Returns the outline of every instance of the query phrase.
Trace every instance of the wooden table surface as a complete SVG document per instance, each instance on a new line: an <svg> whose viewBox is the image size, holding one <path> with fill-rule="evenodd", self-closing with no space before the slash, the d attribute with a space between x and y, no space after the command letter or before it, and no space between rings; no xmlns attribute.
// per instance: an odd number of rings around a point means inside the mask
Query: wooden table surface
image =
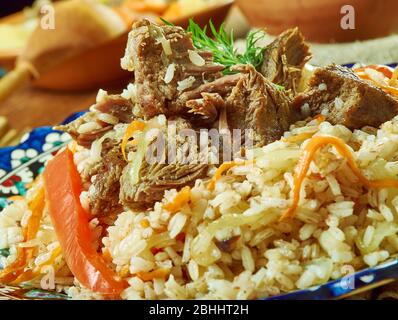
<svg viewBox="0 0 398 320"><path fill-rule="evenodd" d="M98 89L81 92L57 92L39 89L28 86L18 90L4 101L0 103L0 116L4 116L9 120L10 127L21 130L47 125L55 125L63 120L72 113L88 109L95 101ZM125 85L121 83L119 87L105 88L113 92L120 92Z"/></svg>

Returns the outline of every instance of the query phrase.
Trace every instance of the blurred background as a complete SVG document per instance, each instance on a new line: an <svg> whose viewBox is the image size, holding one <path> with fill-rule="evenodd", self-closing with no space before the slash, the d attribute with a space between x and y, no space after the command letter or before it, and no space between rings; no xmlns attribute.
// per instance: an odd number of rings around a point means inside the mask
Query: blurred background
<svg viewBox="0 0 398 320"><path fill-rule="evenodd" d="M234 30L237 48L244 48L246 33L255 28L266 28L268 35L264 41L265 45L287 28L298 26L310 43L313 57L310 63L314 65L324 65L334 62L341 64L358 62L386 64L398 62L398 0L192 0L0 0L0 76L4 76L0 83L0 146L17 143L20 136L31 128L59 123L71 113L85 109L93 103L98 89L103 88L111 92L120 92L132 75L120 69L120 59L124 53L128 32L133 22L141 18L148 18L161 23L160 17L186 28L189 17L204 27L210 19L219 27L224 21L227 32ZM55 10L54 21L51 20L51 12L40 10L44 6L52 3ZM11 132L5 139L1 134ZM50 24L55 22L55 30Z"/></svg>
<svg viewBox="0 0 398 320"><path fill-rule="evenodd" d="M0 16L2 17L18 11L23 9L24 7L32 5L34 1L32 0L2 0L1 3L0 12Z"/></svg>

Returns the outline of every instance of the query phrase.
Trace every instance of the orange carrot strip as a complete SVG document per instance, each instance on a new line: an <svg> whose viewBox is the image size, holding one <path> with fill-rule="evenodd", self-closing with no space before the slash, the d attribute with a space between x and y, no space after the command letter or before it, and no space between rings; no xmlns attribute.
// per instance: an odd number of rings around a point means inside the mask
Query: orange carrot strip
<svg viewBox="0 0 398 320"><path fill-rule="evenodd" d="M364 72L366 68L375 70L383 74L385 77L390 78L393 76L393 72L391 68L387 66L383 65L368 65L368 66L356 68L352 70L356 73L363 72Z"/></svg>
<svg viewBox="0 0 398 320"><path fill-rule="evenodd" d="M225 162L221 164L219 168L217 168L217 169L214 176L213 177L210 181L208 185L208 190L212 191L215 187L215 183L220 179L223 173L227 171L231 168L235 166L236 166L236 162L232 161L228 162Z"/></svg>
<svg viewBox="0 0 398 320"><path fill-rule="evenodd" d="M122 139L121 148L122 153L125 160L127 161L127 157L125 151L128 141L135 131L143 131L145 127L145 123L141 121L137 120L133 120L127 127Z"/></svg>
<svg viewBox="0 0 398 320"><path fill-rule="evenodd" d="M26 271L16 278L12 283L12 284L16 285L25 282L29 281L38 277L41 275L41 271L43 267L48 266L52 266L57 258L61 255L62 251L60 246L59 248L59 246L53 250L50 257L45 261L41 264L37 266L33 269L30 269Z"/></svg>
<svg viewBox="0 0 398 320"><path fill-rule="evenodd" d="M304 148L304 152L299 161L295 169L293 192L293 203L281 216L280 220L283 220L294 217L295 212L298 207L300 197L301 187L309 169L310 164L313 160L317 151L322 147L329 144L333 145L340 154L341 155L346 158L348 165L363 185L368 188L398 188L398 180L390 179L375 180L371 181L364 176L356 164L352 154L345 142L339 138L332 136L317 136L312 138Z"/></svg>
<svg viewBox="0 0 398 320"><path fill-rule="evenodd" d="M9 283L13 281L19 277L23 273L26 266L29 260L33 258L34 254L34 248L24 248L18 247L16 260L7 267L0 271L0 282ZM44 207L44 189L40 187L40 189L32 201L28 205L32 213L28 221L27 226L23 230L24 240L27 241L31 240L35 238L39 228L42 215Z"/></svg>
<svg viewBox="0 0 398 320"><path fill-rule="evenodd" d="M148 228L150 225L149 221L146 219L144 219L140 221L140 225L144 228Z"/></svg>
<svg viewBox="0 0 398 320"><path fill-rule="evenodd" d="M391 86L395 86L395 87L397 86L398 72L398 64L396 68L395 68L393 73L389 81L389 85Z"/></svg>
<svg viewBox="0 0 398 320"><path fill-rule="evenodd" d="M386 92L398 97L398 88L395 86L398 75L397 67L394 71L389 67L381 65L368 65L370 66L360 67L352 70L362 79L372 81L374 84L382 89ZM371 77L366 73L366 69L372 69L377 71L383 74L388 80L388 85L381 83L375 79Z"/></svg>
<svg viewBox="0 0 398 320"><path fill-rule="evenodd" d="M163 208L171 213L175 213L179 211L182 207L190 201L191 197L191 190L189 186L185 186L179 191L172 201L164 205Z"/></svg>
<svg viewBox="0 0 398 320"><path fill-rule="evenodd" d="M222 163L219 168L218 167L215 173L215 174L209 182L208 187L207 185L208 190L212 191L215 187L215 183L221 178L223 173L229 170L230 168L241 165L247 165L251 163L252 165L253 161L251 160L242 162L231 161Z"/></svg>
<svg viewBox="0 0 398 320"><path fill-rule="evenodd" d="M148 272L139 272L136 274L141 280L146 281L150 281L154 279L163 279L167 277L170 273L171 272L170 269L161 268Z"/></svg>

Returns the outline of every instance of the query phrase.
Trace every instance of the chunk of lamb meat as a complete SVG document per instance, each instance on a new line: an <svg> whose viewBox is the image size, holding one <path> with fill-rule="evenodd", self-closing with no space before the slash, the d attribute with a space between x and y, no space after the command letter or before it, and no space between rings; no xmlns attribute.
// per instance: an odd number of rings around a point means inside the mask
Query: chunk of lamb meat
<svg viewBox="0 0 398 320"><path fill-rule="evenodd" d="M193 90L184 92L177 100L177 104L187 106L189 115L193 115L192 117L188 117L192 124L201 127L207 127L212 125L217 119L221 111L225 106L225 101L243 75L238 73L239 74L226 75L211 82L204 84Z"/></svg>
<svg viewBox="0 0 398 320"><path fill-rule="evenodd" d="M103 136L104 134L113 129L113 125L102 120L98 117L100 113L108 114L115 117L116 121L122 123L128 123L131 121L133 114L133 105L131 101L123 98L118 95L111 95L106 97L101 101L96 104L93 111L90 111L73 121L67 124L54 127L55 129L69 133L74 140L80 145L86 148L90 148L93 141ZM86 124L91 123L93 129L81 130L81 126Z"/></svg>
<svg viewBox="0 0 398 320"><path fill-rule="evenodd" d="M362 80L350 70L348 68L336 65L331 65L316 70L310 81L310 86L308 90L296 96L293 105L297 110L308 104L312 115L323 114L330 123L335 124L341 124L351 129L359 129L365 126L377 127L383 123L391 119L398 114L398 101L394 98L377 87L366 81Z"/></svg>
<svg viewBox="0 0 398 320"><path fill-rule="evenodd" d="M120 200L123 205L132 209L145 209L153 206L158 201L162 199L165 191L174 188L179 189L187 185L191 186L195 184L196 179L204 178L207 174L208 166L204 161L200 161L200 156L198 152L198 145L192 142L188 137L184 137L179 134L182 130L191 128L190 124L185 120L181 119L175 119L176 127L176 136L169 136L169 132L166 128L162 131L164 135L166 144L165 153L162 157L163 161L155 161L155 163L149 163L144 159L139 170L139 180L134 182L131 173L132 168L136 163L131 162L124 168L122 176L120 180L121 187L120 192ZM177 154L192 157L198 161L184 161L180 158L173 159L169 158L168 151L170 147L170 141L175 141L175 146Z"/></svg>
<svg viewBox="0 0 398 320"><path fill-rule="evenodd" d="M177 98L185 91L195 89L206 82L210 82L222 76L223 66L213 62L213 57L210 52L196 49L193 44L191 34L185 32L182 28L175 26L159 26L146 20L142 20L135 23L130 33L125 55L123 59L126 69L134 71L135 83L142 115L146 120L160 114L191 117L195 116L195 110L191 110L186 106L185 101ZM203 118L203 113L198 115Z"/></svg>
<svg viewBox="0 0 398 320"><path fill-rule="evenodd" d="M291 99L286 95L284 91L277 88L268 80L258 72L250 65L236 67L241 71L245 73L231 93L226 102L227 121L230 130L237 129L252 129L254 136L252 137L254 146L259 147L270 143L280 138L285 131L288 130L291 124L299 120L300 114L290 107Z"/></svg>
<svg viewBox="0 0 398 320"><path fill-rule="evenodd" d="M89 189L89 198L90 212L93 214L102 216L121 212L123 208L119 202L120 180L123 170L127 163L126 162L121 154L120 145L115 143L111 149L103 151L101 161L87 173L86 180L89 176L92 183Z"/></svg>
<svg viewBox="0 0 398 320"><path fill-rule="evenodd" d="M311 57L308 46L305 42L303 36L297 28L293 28L285 31L280 35L270 44L266 48L264 54L264 60L260 69L261 73L270 81L279 85L284 86L286 90L292 90L292 94L295 95L301 77L302 69L305 64Z"/></svg>

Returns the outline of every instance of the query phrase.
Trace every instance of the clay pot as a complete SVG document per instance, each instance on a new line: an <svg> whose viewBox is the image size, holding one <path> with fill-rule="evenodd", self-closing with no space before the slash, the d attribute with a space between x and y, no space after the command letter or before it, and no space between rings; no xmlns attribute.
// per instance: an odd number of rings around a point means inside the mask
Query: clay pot
<svg viewBox="0 0 398 320"><path fill-rule="evenodd" d="M398 30L398 0L352 0L236 0L238 5L249 21L252 26L259 27L266 27L270 34L278 34L284 30L291 27L298 26L309 41L320 42L343 42L368 39L386 36L395 30ZM347 11L341 12L344 5L349 5L353 7L355 11L355 29L344 29L341 25L342 18L347 14Z"/></svg>

